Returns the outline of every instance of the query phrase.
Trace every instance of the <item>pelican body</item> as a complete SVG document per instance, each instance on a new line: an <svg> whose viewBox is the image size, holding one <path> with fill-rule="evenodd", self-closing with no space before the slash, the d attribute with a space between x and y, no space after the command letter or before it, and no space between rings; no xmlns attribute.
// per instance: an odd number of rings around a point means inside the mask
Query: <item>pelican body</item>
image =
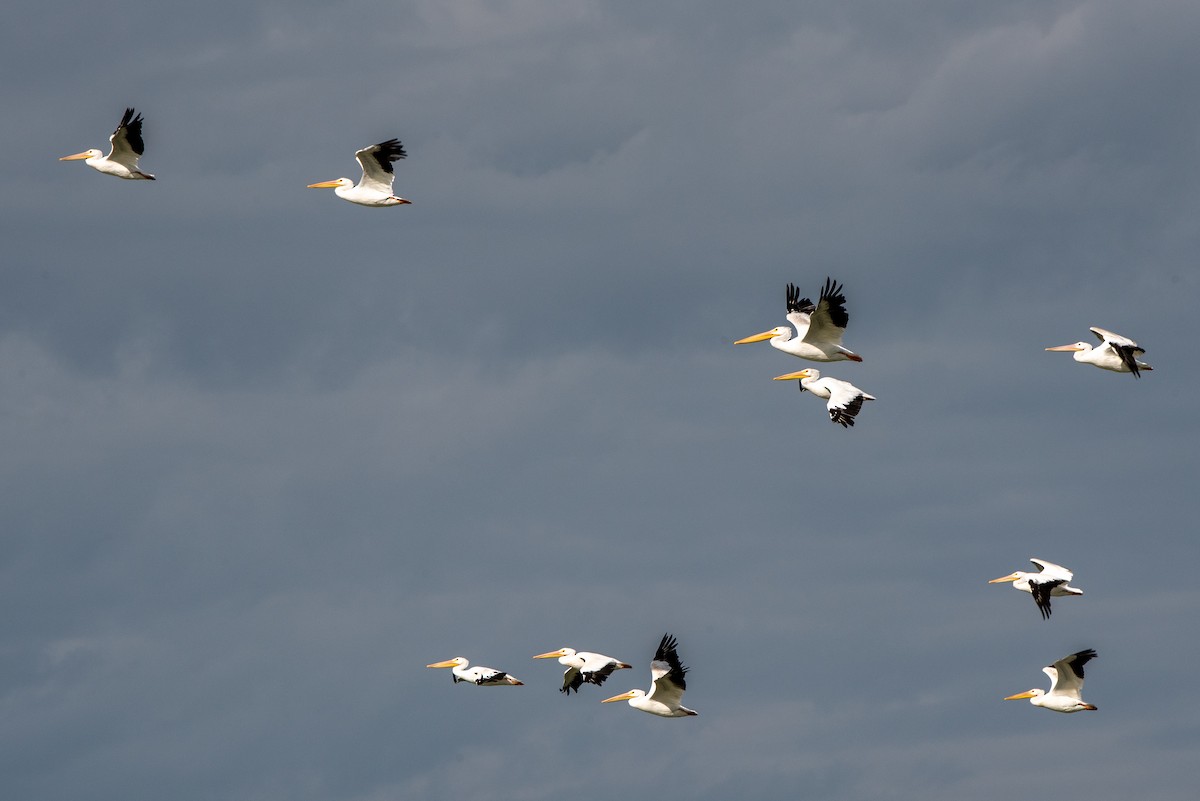
<svg viewBox="0 0 1200 801"><path fill-rule="evenodd" d="M807 368L800 371L778 376L772 380L791 380L798 379L801 392L806 390L818 397L827 400L827 408L832 423L841 425L845 428L852 427L864 401L876 399L848 382L829 377L821 377L820 371L812 368Z"/></svg>
<svg viewBox="0 0 1200 801"><path fill-rule="evenodd" d="M142 172L138 166L138 162L145 149L142 133L143 117L132 108L127 108L120 123L109 138L111 148L108 155L104 156L101 150L93 148L79 153L60 158L59 161L84 160L85 164L102 173L130 180L156 180L153 175Z"/></svg>
<svg viewBox="0 0 1200 801"><path fill-rule="evenodd" d="M1067 656L1042 669L1049 676L1052 682L1051 688L1048 692L1036 688L1007 697L1003 700L1015 700L1028 698L1032 705L1063 713L1071 713L1085 710L1094 711L1098 708L1082 701L1081 694L1084 676L1084 665L1097 656L1096 651L1091 648Z"/></svg>
<svg viewBox="0 0 1200 801"><path fill-rule="evenodd" d="M816 305L807 297L801 298L799 288L789 282L786 292L787 320L795 327L779 326L764 332L738 340L733 344L746 344L766 340L775 348L795 356L812 361L827 362L846 360L861 362L862 357L841 345L848 319L842 286L828 277Z"/></svg>
<svg viewBox="0 0 1200 801"><path fill-rule="evenodd" d="M1081 589L1069 586L1069 582L1073 579L1073 572L1063 567L1040 559L1030 558L1030 562L1041 569L1037 572L1016 571L1006 576L990 580L991 584L1011 582L1014 588L1031 594L1044 620L1048 620L1051 614L1051 597L1075 596L1084 594Z"/></svg>
<svg viewBox="0 0 1200 801"><path fill-rule="evenodd" d="M697 712L682 706L681 700L686 687L685 676L689 669L682 665L678 656L676 639L668 633L663 636L651 664L652 687L649 693L636 689L605 699L601 703L625 701L633 708L662 717L679 717L696 716Z"/></svg>
<svg viewBox="0 0 1200 801"><path fill-rule="evenodd" d="M539 659L556 658L558 662L566 667L563 676L563 684L560 691L568 696L573 689L577 694L583 683L590 683L600 686L614 672L619 669L628 669L633 666L606 655L588 652L578 652L571 648L563 648L558 650L537 655L532 658Z"/></svg>
<svg viewBox="0 0 1200 801"><path fill-rule="evenodd" d="M468 682L480 686L490 686L523 685L523 683L505 672L482 666L469 667L469 661L465 658L460 656L447 660L427 665L428 668L451 668L453 683Z"/></svg>
<svg viewBox="0 0 1200 801"><path fill-rule="evenodd" d="M355 157L362 169L362 176L357 186L350 178L343 178L311 184L307 188L333 188L338 197L355 204L373 207L385 207L409 204L412 202L393 193L394 171L392 166L395 161L406 158L406 153L400 141L394 138L356 151Z"/></svg>
<svg viewBox="0 0 1200 801"><path fill-rule="evenodd" d="M1134 341L1126 337L1098 327L1089 328L1102 343L1094 348L1090 343L1080 341L1072 344L1050 347L1044 350L1054 352L1072 352L1075 361L1115 372L1132 373L1135 378L1140 378L1140 372L1154 370L1150 365L1137 359L1146 352Z"/></svg>

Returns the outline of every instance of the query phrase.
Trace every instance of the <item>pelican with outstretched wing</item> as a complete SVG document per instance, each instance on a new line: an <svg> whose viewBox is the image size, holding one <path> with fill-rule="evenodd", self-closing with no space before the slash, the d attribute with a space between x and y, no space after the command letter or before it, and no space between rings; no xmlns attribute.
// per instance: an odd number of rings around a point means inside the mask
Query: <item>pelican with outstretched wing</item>
<svg viewBox="0 0 1200 801"><path fill-rule="evenodd" d="M136 180L156 180L155 176L141 171L138 166L139 159L145 150L142 132L143 118L132 108L127 108L118 126L110 136L111 149L107 156L103 155L101 150L95 148L60 158L59 161L76 160L84 160L85 164L103 173L125 179Z"/></svg>
<svg viewBox="0 0 1200 801"><path fill-rule="evenodd" d="M682 665L678 655L676 638L668 633L663 635L651 665L652 687L648 693L637 688L610 698L604 699L601 703L610 703L625 700L633 708L662 717L679 717L696 716L697 712L683 706L681 702L686 686L685 678L688 668Z"/></svg>
<svg viewBox="0 0 1200 801"><path fill-rule="evenodd" d="M343 177L338 179L310 184L307 188L334 188L336 196L359 205L374 207L386 207L409 204L413 202L393 193L394 172L392 163L407 157L401 141L394 138L356 151L355 157L362 169L362 176L357 185L350 179Z"/></svg>

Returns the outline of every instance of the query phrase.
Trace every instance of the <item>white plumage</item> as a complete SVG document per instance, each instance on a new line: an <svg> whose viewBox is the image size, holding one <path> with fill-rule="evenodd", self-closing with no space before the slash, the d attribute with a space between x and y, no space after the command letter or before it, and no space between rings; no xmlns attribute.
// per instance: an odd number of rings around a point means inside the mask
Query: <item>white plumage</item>
<svg viewBox="0 0 1200 801"><path fill-rule="evenodd" d="M395 161L406 158L406 153L400 141L394 138L356 151L355 157L362 169L362 176L357 186L351 179L343 177L338 179L310 184L307 188L334 188L337 196L355 204L373 207L385 207L409 204L412 202L393 193L394 171L392 166Z"/></svg>
<svg viewBox="0 0 1200 801"><path fill-rule="evenodd" d="M827 400L827 408L832 422L847 427L853 426L864 402L875 398L848 382L829 377L821 377L819 370L808 368L804 370L775 377L774 380L791 380L798 379L801 392L806 390L818 397Z"/></svg>
<svg viewBox="0 0 1200 801"><path fill-rule="evenodd" d="M1037 572L1016 571L1006 576L990 580L989 583L1013 582L1014 588L1031 594L1044 619L1049 619L1051 612L1051 598L1084 594L1081 589L1069 586L1069 582L1073 579L1073 572L1061 566L1044 560L1030 558L1030 562L1041 569Z"/></svg>
<svg viewBox="0 0 1200 801"><path fill-rule="evenodd" d="M1101 344L1095 347L1088 343L1080 341L1072 344L1050 347L1044 350L1055 352L1072 352L1075 361L1111 371L1132 373L1135 378L1140 378L1140 372L1154 370L1150 365L1137 359L1146 352L1134 340L1098 327L1089 328L1096 336Z"/></svg>
<svg viewBox="0 0 1200 801"><path fill-rule="evenodd" d="M1085 664L1097 655L1094 649L1088 649L1067 656L1042 669L1050 677L1052 684L1048 692L1036 688L1007 697L1003 700L1014 700L1028 698L1033 705L1063 713L1070 713L1086 710L1094 711L1098 708L1082 701L1081 692L1083 684Z"/></svg>
<svg viewBox="0 0 1200 801"><path fill-rule="evenodd" d="M454 683L469 682L479 686L490 686L523 685L523 683L507 673L493 668L481 666L469 667L469 661L465 658L460 656L447 660L427 665L428 668L451 668Z"/></svg>
<svg viewBox="0 0 1200 801"><path fill-rule="evenodd" d="M143 117L132 108L127 108L120 123L109 138L111 149L106 157L99 149L91 149L58 159L62 161L71 160L85 160L85 164L103 173L124 179L137 180L156 180L153 175L142 172L138 166L139 159L144 151L144 142L142 134Z"/></svg>
<svg viewBox="0 0 1200 801"><path fill-rule="evenodd" d="M795 327L779 326L764 332L738 340L733 344L745 344L769 339L772 346L782 351L804 359L821 362L848 360L862 362L862 357L841 345L849 317L845 309L845 298L840 284L827 277L816 305L807 297L801 298L798 288L793 284L787 284L787 320Z"/></svg>
<svg viewBox="0 0 1200 801"><path fill-rule="evenodd" d="M532 658L537 659L556 658L560 664L566 666L563 676L563 682L560 692L569 695L573 689L577 694L583 683L590 683L600 686L615 670L631 668L631 665L605 655L591 652L578 652L571 648L562 648L555 651L539 654Z"/></svg>
<svg viewBox="0 0 1200 801"><path fill-rule="evenodd" d="M682 665L678 656L676 639L668 633L663 635L651 665L652 687L649 693L636 689L603 700L602 704L626 700L632 708L663 717L684 717L698 715L695 711L682 706L682 697L686 687L685 676L689 669Z"/></svg>

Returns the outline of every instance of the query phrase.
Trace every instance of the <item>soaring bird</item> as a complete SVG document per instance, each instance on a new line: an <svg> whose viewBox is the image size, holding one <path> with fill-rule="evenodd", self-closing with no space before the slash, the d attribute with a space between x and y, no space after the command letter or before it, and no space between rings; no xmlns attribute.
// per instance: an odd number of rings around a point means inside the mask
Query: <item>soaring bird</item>
<svg viewBox="0 0 1200 801"><path fill-rule="evenodd" d="M637 688L602 701L606 703L627 700L631 707L652 714L664 717L682 717L698 715L696 711L683 707L681 701L686 687L685 678L688 668L682 665L678 656L676 638L665 633L656 651L651 667L653 685L649 693Z"/></svg>
<svg viewBox="0 0 1200 801"><path fill-rule="evenodd" d="M868 394L848 382L829 377L821 377L819 369L807 368L797 372L777 376L772 380L790 380L799 379L799 387L802 392L806 390L818 397L827 400L827 408L832 422L847 427L852 427L864 401L875 400L874 396Z"/></svg>
<svg viewBox="0 0 1200 801"><path fill-rule="evenodd" d="M365 206L382 207L410 204L411 201L393 194L394 171L392 166L395 161L406 158L406 153L400 141L394 138L356 151L355 157L362 169L362 178L356 186L349 178L342 177L334 180L310 184L307 188L334 188L337 196L350 202Z"/></svg>
<svg viewBox="0 0 1200 801"><path fill-rule="evenodd" d="M798 287L791 283L787 285L787 319L795 328L795 336L790 326L779 326L764 332L738 340L733 344L745 344L769 339L772 346L782 351L804 359L821 362L847 360L862 362L862 357L844 347L842 341L849 318L845 308L845 297L840 286L828 276L819 296L818 303L814 305L808 297L801 298Z"/></svg>
<svg viewBox="0 0 1200 801"><path fill-rule="evenodd" d="M1101 344L1095 347L1082 341L1071 344L1045 348L1046 351L1061 352L1072 352L1075 361L1095 366L1099 368L1116 372L1132 373L1135 378L1140 378L1140 372L1154 370L1149 364L1139 361L1138 357L1146 351L1131 339L1098 327L1089 328L1096 336Z"/></svg>
<svg viewBox="0 0 1200 801"><path fill-rule="evenodd" d="M1071 713L1084 710L1097 710L1096 706L1083 702L1081 697L1084 675L1084 667L1086 663L1097 656L1096 651L1090 648L1067 656L1042 669L1049 676L1052 682L1051 688L1048 692L1036 688L1007 697L1003 700L1015 700L1028 698L1032 705L1064 713Z"/></svg>
<svg viewBox="0 0 1200 801"><path fill-rule="evenodd" d="M139 157L144 153L144 143L142 133L143 117L132 108L127 108L118 126L110 136L111 150L105 157L100 149L94 149L60 158L60 161L83 159L87 165L103 173L125 179L140 180L155 180L155 176L142 172L138 167Z"/></svg>
<svg viewBox="0 0 1200 801"><path fill-rule="evenodd" d="M459 656L448 660L427 665L428 668L451 668L453 683L469 682L479 686L523 685L523 683L505 672L482 666L468 667L469 662L466 658Z"/></svg>
<svg viewBox="0 0 1200 801"><path fill-rule="evenodd" d="M991 580L987 583L1012 582L1015 589L1030 593L1044 619L1049 619L1051 612L1051 597L1059 596L1083 595L1083 590L1068 585L1074 574L1069 570L1056 564L1031 557L1030 562L1041 569L1037 572L1016 571L1006 576Z"/></svg>
<svg viewBox="0 0 1200 801"><path fill-rule="evenodd" d="M591 683L600 686L615 670L631 668L633 666L602 654L587 652L578 652L571 648L562 648L558 650L537 655L532 658L537 659L557 658L558 662L566 667L563 676L563 684L559 692L569 695L573 689L577 694L583 683Z"/></svg>

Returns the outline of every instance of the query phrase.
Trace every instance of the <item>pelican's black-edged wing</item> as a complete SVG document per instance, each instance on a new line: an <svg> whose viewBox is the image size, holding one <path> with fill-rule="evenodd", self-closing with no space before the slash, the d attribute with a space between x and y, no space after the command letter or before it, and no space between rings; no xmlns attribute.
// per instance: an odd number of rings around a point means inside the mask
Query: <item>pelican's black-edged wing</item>
<svg viewBox="0 0 1200 801"><path fill-rule="evenodd" d="M123 151L131 152L140 157L144 152L144 142L142 133L143 119L140 114L135 114L134 108L126 108L121 121L110 137L113 154L118 154Z"/></svg>
<svg viewBox="0 0 1200 801"><path fill-rule="evenodd" d="M1057 580L1039 581L1031 579L1029 583L1031 594L1038 608L1042 615L1043 619L1048 619L1051 615L1051 595L1053 589L1066 583L1066 580Z"/></svg>

